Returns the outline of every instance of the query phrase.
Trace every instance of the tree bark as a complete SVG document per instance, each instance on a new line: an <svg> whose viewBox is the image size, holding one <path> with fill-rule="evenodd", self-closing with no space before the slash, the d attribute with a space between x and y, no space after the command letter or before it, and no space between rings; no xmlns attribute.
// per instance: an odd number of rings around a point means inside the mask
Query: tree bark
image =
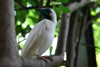
<svg viewBox="0 0 100 67"><path fill-rule="evenodd" d="M14 1L12 0L0 0L0 67L20 67L19 60L18 61L19 58L17 45L16 40L15 30L14 23Z"/></svg>
<svg viewBox="0 0 100 67"><path fill-rule="evenodd" d="M78 11L77 11L73 13L72 13L71 17L70 21L71 19L69 27L68 38L67 42L68 46L67 44L67 48L68 62L69 63L68 67L73 67L74 63L75 49L75 36L77 23L78 21L77 22L78 18ZM74 18L76 19L73 19Z"/></svg>
<svg viewBox="0 0 100 67"><path fill-rule="evenodd" d="M58 40L57 47L55 55L60 55L61 53L64 57L63 53L64 54L66 47L66 43L68 34L69 24L70 14L71 13L67 14L65 12L62 14L61 23L59 34Z"/></svg>

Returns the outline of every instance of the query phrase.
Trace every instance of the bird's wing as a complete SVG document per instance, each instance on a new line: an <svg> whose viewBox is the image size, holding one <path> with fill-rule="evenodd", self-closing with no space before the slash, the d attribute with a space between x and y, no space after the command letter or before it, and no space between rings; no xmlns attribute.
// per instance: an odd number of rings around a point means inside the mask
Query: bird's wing
<svg viewBox="0 0 100 67"><path fill-rule="evenodd" d="M29 35L23 48L22 51L21 55L24 56L27 54L30 49L38 39L40 37L41 33L45 31L46 25L47 24L43 23L39 22L31 31L29 34Z"/></svg>

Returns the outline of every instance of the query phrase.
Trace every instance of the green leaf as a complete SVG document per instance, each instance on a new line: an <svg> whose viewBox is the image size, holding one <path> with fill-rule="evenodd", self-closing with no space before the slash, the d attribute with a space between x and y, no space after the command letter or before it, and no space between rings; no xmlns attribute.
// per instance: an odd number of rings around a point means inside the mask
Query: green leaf
<svg viewBox="0 0 100 67"><path fill-rule="evenodd" d="M56 6L53 6L54 11L56 12L57 16L60 16L60 13Z"/></svg>
<svg viewBox="0 0 100 67"><path fill-rule="evenodd" d="M39 0L25 0L28 2L33 6L39 5Z"/></svg>
<svg viewBox="0 0 100 67"><path fill-rule="evenodd" d="M57 2L68 2L70 0L57 0Z"/></svg>
<svg viewBox="0 0 100 67"><path fill-rule="evenodd" d="M22 31L22 27L23 26L20 25L16 26L16 32L17 34L21 32Z"/></svg>
<svg viewBox="0 0 100 67"><path fill-rule="evenodd" d="M29 24L26 28L26 31L27 33L30 32L31 29Z"/></svg>
<svg viewBox="0 0 100 67"><path fill-rule="evenodd" d="M23 31L21 31L23 37L25 37L25 36L31 29L29 25L25 28L21 30Z"/></svg>
<svg viewBox="0 0 100 67"><path fill-rule="evenodd" d="M20 44L19 47L21 51L22 49L24 45L25 44Z"/></svg>
<svg viewBox="0 0 100 67"><path fill-rule="evenodd" d="M26 16L28 13L27 9L26 11L21 10L23 11L16 11L16 17L15 15L16 20L18 20L22 23L24 23L26 19Z"/></svg>
<svg viewBox="0 0 100 67"><path fill-rule="evenodd" d="M64 12L68 13L72 13L71 12L69 8L62 5L63 4L58 4L59 8Z"/></svg>
<svg viewBox="0 0 100 67"><path fill-rule="evenodd" d="M27 18L32 20L32 24L34 21L35 25L38 21L38 19L36 17L28 16L29 17Z"/></svg>

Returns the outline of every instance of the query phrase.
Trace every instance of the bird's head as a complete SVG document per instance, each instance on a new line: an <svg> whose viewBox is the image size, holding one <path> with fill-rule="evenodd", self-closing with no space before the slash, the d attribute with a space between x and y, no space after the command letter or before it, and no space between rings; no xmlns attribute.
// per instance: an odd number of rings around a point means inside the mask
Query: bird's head
<svg viewBox="0 0 100 67"><path fill-rule="evenodd" d="M57 19L56 14L54 10L49 8L40 8L42 9L38 9L38 10L43 17L50 20L54 22L54 23L56 27Z"/></svg>
<svg viewBox="0 0 100 67"><path fill-rule="evenodd" d="M47 19L51 20L50 12L51 14L52 10L49 8L40 8L42 9L38 9L38 10L43 17Z"/></svg>

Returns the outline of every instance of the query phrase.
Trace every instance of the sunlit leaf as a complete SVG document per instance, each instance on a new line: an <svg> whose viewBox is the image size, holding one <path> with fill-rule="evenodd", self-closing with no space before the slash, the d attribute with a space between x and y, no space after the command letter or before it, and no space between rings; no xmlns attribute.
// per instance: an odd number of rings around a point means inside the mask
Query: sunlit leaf
<svg viewBox="0 0 100 67"><path fill-rule="evenodd" d="M70 0L57 0L57 2L68 2Z"/></svg>
<svg viewBox="0 0 100 67"><path fill-rule="evenodd" d="M62 5L63 4L58 4L59 8L64 12L68 13L72 13L71 12L69 8Z"/></svg>
<svg viewBox="0 0 100 67"><path fill-rule="evenodd" d="M57 16L60 16L60 13L56 6L53 6L54 11L56 12Z"/></svg>
<svg viewBox="0 0 100 67"><path fill-rule="evenodd" d="M22 50L22 49L24 45L25 44L20 44L19 46L21 50Z"/></svg>
<svg viewBox="0 0 100 67"><path fill-rule="evenodd" d="M50 50L50 56L52 53L53 47L51 45Z"/></svg>

